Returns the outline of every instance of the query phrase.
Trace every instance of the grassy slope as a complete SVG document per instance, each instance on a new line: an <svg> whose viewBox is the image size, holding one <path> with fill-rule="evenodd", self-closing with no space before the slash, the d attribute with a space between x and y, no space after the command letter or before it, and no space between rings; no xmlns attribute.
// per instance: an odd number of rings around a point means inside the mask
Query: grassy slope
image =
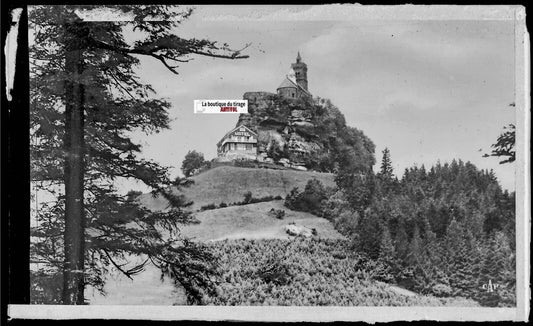
<svg viewBox="0 0 533 326"><path fill-rule="evenodd" d="M322 182L325 186L334 186L333 174L329 173L320 173L309 171L281 170L243 168L228 166L220 166L204 172L191 178L196 183L189 187L182 189L187 198L194 201L192 208L195 210L205 205L213 203L217 205L222 202L229 203L241 201L247 191L251 191L254 197L262 197L270 195L275 196L279 195L284 197L294 187L304 188L309 179L316 178ZM150 209L159 210L165 209L166 205L166 201L162 198L153 198L150 194L146 194L141 197L141 202Z"/></svg>
<svg viewBox="0 0 533 326"><path fill-rule="evenodd" d="M342 236L335 230L330 222L324 219L308 213L292 211L283 206L283 200L276 200L278 201L265 202L240 206L236 206L200 212L195 215L202 223L188 226L182 227L183 234L201 241L210 240L235 239L286 239L290 238L285 232L283 227L291 222L295 222L298 225L316 229L320 238L342 238ZM269 212L272 208L285 210L286 214L282 221L269 214Z"/></svg>

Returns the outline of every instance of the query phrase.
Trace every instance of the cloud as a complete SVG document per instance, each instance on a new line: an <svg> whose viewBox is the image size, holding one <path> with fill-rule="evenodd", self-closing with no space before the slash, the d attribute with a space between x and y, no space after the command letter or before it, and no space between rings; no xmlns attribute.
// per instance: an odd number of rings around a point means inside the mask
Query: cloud
<svg viewBox="0 0 533 326"><path fill-rule="evenodd" d="M202 11L204 20L219 21L334 21L375 20L474 20L478 19L489 20L506 20L510 21L515 19L517 6L420 6L408 5L380 6L376 5L366 6L356 4L335 4L308 6L272 6L268 5L262 6L217 6L199 7ZM523 8L519 9L524 12Z"/></svg>

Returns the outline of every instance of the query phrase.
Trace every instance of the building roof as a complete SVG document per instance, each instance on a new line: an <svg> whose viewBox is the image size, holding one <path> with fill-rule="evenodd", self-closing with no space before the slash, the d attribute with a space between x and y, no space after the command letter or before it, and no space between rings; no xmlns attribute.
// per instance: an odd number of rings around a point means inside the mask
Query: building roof
<svg viewBox="0 0 533 326"><path fill-rule="evenodd" d="M298 88L298 85L292 81L287 77L286 77L279 86L278 89L281 88Z"/></svg>
<svg viewBox="0 0 533 326"><path fill-rule="evenodd" d="M311 93L303 88L299 85L291 80L287 75L286 78L285 78L277 89L284 88L296 88L307 94L311 96Z"/></svg>
<svg viewBox="0 0 533 326"><path fill-rule="evenodd" d="M225 138L226 138L232 133L238 129L242 128L240 127L247 129L245 130L249 132L252 134L257 137L257 133L252 130L244 125L239 125L237 126L225 134L217 144L217 146L222 143Z"/></svg>

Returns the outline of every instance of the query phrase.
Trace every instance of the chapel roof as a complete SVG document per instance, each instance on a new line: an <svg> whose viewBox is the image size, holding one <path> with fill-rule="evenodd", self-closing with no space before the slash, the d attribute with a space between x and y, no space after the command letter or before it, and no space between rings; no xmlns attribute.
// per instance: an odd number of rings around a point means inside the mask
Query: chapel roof
<svg viewBox="0 0 533 326"><path fill-rule="evenodd" d="M285 77L285 78L279 86L278 89L281 88L298 88L298 85L292 81L287 77Z"/></svg>
<svg viewBox="0 0 533 326"><path fill-rule="evenodd" d="M306 94L309 95L311 95L311 93L293 81L287 76L286 77L277 89L284 88L295 88L300 90Z"/></svg>

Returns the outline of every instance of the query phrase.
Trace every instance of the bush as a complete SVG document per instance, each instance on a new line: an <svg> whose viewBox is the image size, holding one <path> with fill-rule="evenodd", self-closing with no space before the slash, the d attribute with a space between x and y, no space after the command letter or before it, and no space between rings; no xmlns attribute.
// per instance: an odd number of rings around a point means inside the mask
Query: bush
<svg viewBox="0 0 533 326"><path fill-rule="evenodd" d="M223 208L228 207L228 204L224 203L226 202L222 202L219 204L219 208Z"/></svg>
<svg viewBox="0 0 533 326"><path fill-rule="evenodd" d="M200 210L202 211L215 209L218 207L214 204L209 204L207 205L201 206Z"/></svg>
<svg viewBox="0 0 533 326"><path fill-rule="evenodd" d="M289 269L286 265L281 262L279 258L275 258L270 260L258 270L256 275L266 283L272 283L276 285L285 285L290 282L290 278Z"/></svg>
<svg viewBox="0 0 533 326"><path fill-rule="evenodd" d="M205 161L203 154L194 150L188 152L185 156L184 160L183 160L181 169L186 178L192 175L195 170L198 170L204 165Z"/></svg>
<svg viewBox="0 0 533 326"><path fill-rule="evenodd" d="M240 160L237 160L233 161L233 165L237 167L253 168L257 168L259 162L256 160L238 159Z"/></svg>
<svg viewBox="0 0 533 326"><path fill-rule="evenodd" d="M274 197L270 195L268 196L257 198L252 197L249 202L250 203L252 203L265 202L274 200Z"/></svg>
<svg viewBox="0 0 533 326"><path fill-rule="evenodd" d="M250 203L253 197L253 196L251 191L247 191L244 195L244 201L243 199L242 204L246 204Z"/></svg>
<svg viewBox="0 0 533 326"><path fill-rule="evenodd" d="M270 211L271 215L272 215L276 218L281 220L282 219L284 218L285 214L286 214L284 210L279 210L272 208Z"/></svg>
<svg viewBox="0 0 533 326"><path fill-rule="evenodd" d="M274 197L274 200L281 200L284 198L282 196L278 195Z"/></svg>
<svg viewBox="0 0 533 326"><path fill-rule="evenodd" d="M446 297L451 295L452 291L451 287L449 285L443 284L435 284L431 289L432 294L438 297Z"/></svg>
<svg viewBox="0 0 533 326"><path fill-rule="evenodd" d="M30 304L61 304L62 302L61 296L63 284L63 272L50 271L38 270L36 271L30 271Z"/></svg>
<svg viewBox="0 0 533 326"><path fill-rule="evenodd" d="M308 212L318 216L323 216L323 206L328 197L326 190L320 181L314 178L308 181L303 192L299 192L297 187L293 188L287 196L285 200L285 206L293 210Z"/></svg>

